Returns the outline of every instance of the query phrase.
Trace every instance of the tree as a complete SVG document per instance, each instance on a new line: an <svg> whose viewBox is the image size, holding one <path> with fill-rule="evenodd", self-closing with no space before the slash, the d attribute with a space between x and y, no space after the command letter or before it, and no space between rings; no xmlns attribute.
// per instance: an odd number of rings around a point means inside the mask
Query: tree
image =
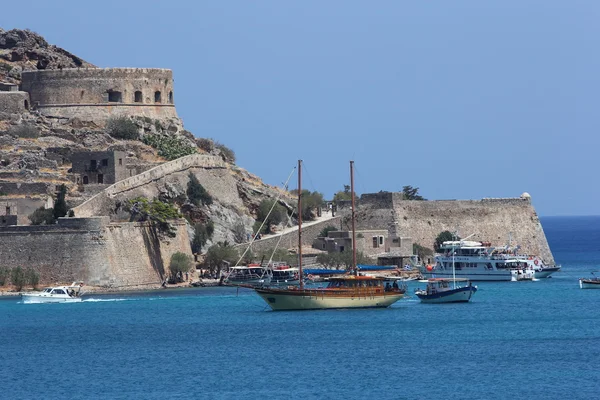
<svg viewBox="0 0 600 400"><path fill-rule="evenodd" d="M302 190L302 216L303 220L310 221L315 219L315 215L314 210L319 207L324 203L322 194L316 191L311 193L309 190ZM294 195L297 195L298 192L297 189L290 192Z"/></svg>
<svg viewBox="0 0 600 400"><path fill-rule="evenodd" d="M443 243L443 242L447 241L460 240L460 237L447 230L446 231L442 231L436 238L434 244L434 248L436 252L440 252L440 248Z"/></svg>
<svg viewBox="0 0 600 400"><path fill-rule="evenodd" d="M108 120L105 128L106 132L112 137L118 139L133 140L137 140L139 137L139 132L138 127L133 121L126 117L123 116L119 117L113 117Z"/></svg>
<svg viewBox="0 0 600 400"><path fill-rule="evenodd" d="M345 251L341 252L322 253L317 256L317 262L331 268L338 268L342 267L347 269L352 267L352 263L353 259L352 251ZM365 264L370 262L370 259L361 252L357 252L357 264Z"/></svg>
<svg viewBox="0 0 600 400"><path fill-rule="evenodd" d="M26 278L25 273L21 267L17 267L12 269L11 274L11 281L14 286L15 286L17 291L21 291L26 282Z"/></svg>
<svg viewBox="0 0 600 400"><path fill-rule="evenodd" d="M193 173L188 173L189 180L186 193L191 203L199 207L202 204L207 205L211 205L213 202L212 196L209 194Z"/></svg>
<svg viewBox="0 0 600 400"><path fill-rule="evenodd" d="M259 205L257 212L257 220L252 228L255 233L269 233L271 225L277 225L281 223L285 218L287 214L285 208L281 204L277 203L273 200L263 199ZM262 232L258 232L258 229L264 220L265 223Z"/></svg>
<svg viewBox="0 0 600 400"><path fill-rule="evenodd" d="M352 200L351 189L350 185L344 185L344 187L343 191L339 191L334 194L333 201L336 202L344 201L348 201ZM359 199L358 198L358 197L355 192L355 200Z"/></svg>
<svg viewBox="0 0 600 400"><path fill-rule="evenodd" d="M4 267L0 267L0 286L4 286L6 283L8 279L10 274L10 270L8 268Z"/></svg>
<svg viewBox="0 0 600 400"><path fill-rule="evenodd" d="M63 183L59 188L57 199L54 206L53 212L53 216L55 220L59 218L67 215L68 210L68 206L65 200L66 195L67 191L67 188Z"/></svg>
<svg viewBox="0 0 600 400"><path fill-rule="evenodd" d="M192 257L184 253L180 252L177 252L172 255L169 267L172 280L179 282L183 281L183 274L190 271L192 267L193 263Z"/></svg>
<svg viewBox="0 0 600 400"><path fill-rule="evenodd" d="M54 224L55 221L54 216L54 209L50 208L51 209L46 209L42 206L34 211L33 213L28 216L28 218L32 225L43 225L43 224L47 225Z"/></svg>
<svg viewBox="0 0 600 400"><path fill-rule="evenodd" d="M339 229L333 226L329 225L322 229L318 236L319 237L327 237L329 232L336 231Z"/></svg>
<svg viewBox="0 0 600 400"><path fill-rule="evenodd" d="M214 231L214 224L211 220L204 224L196 224L194 227L194 238L191 244L192 252L198 255L209 239L210 240L212 238Z"/></svg>
<svg viewBox="0 0 600 400"><path fill-rule="evenodd" d="M419 188L413 188L412 186L408 185L407 186L403 186L402 192L403 194L404 200L426 200L425 198L418 194Z"/></svg>
<svg viewBox="0 0 600 400"><path fill-rule="evenodd" d="M39 282L39 274L32 268L28 268L25 272L25 281L35 289L37 286Z"/></svg>
<svg viewBox="0 0 600 400"><path fill-rule="evenodd" d="M224 242L219 242L211 246L208 250L206 254L204 264L214 271L220 272L222 264L225 262L232 264L236 262L239 257L237 250L233 247L226 241Z"/></svg>

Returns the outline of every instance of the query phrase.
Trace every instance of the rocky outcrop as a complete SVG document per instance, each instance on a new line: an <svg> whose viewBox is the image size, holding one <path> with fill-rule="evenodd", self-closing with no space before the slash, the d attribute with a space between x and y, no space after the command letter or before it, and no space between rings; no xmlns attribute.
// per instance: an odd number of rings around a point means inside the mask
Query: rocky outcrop
<svg viewBox="0 0 600 400"><path fill-rule="evenodd" d="M15 83L19 83L21 78L20 75L22 71L33 70L75 68L93 68L95 66L61 48L54 45L50 45L42 36L29 30L24 30L14 29L6 31L0 28L0 81Z"/></svg>

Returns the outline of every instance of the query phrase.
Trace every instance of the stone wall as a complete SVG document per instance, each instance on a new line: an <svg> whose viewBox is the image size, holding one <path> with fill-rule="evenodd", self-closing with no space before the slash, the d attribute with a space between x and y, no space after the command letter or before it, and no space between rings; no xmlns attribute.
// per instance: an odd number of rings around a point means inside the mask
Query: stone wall
<svg viewBox="0 0 600 400"><path fill-rule="evenodd" d="M185 221L175 221L176 234L175 238L162 238L157 236L155 230L145 223L133 223L111 224L106 216L96 218L61 218L57 225L0 227L0 258L2 265L11 268L19 266L33 269L39 273L41 285L79 280L91 285L118 287L149 284L160 284L165 276L171 255L178 251L191 254Z"/></svg>
<svg viewBox="0 0 600 400"><path fill-rule="evenodd" d="M60 117L94 121L106 119L112 115L137 115L160 119L177 118L173 97L173 82L172 71L167 69L125 68L82 68L76 69L23 71L22 76L21 90L28 92L33 106L46 116Z"/></svg>
<svg viewBox="0 0 600 400"><path fill-rule="evenodd" d="M13 114L19 114L25 112L29 109L30 104L30 100L28 92L14 91L16 92L10 91L12 92L0 92L0 113Z"/></svg>
<svg viewBox="0 0 600 400"><path fill-rule="evenodd" d="M471 200L411 201L401 199L402 193L392 193L391 197L393 206L388 208L389 197L362 197L356 214L357 222L357 229L388 229L392 237L410 236L415 243L432 248L437 235L444 230L454 231L458 230L460 236L465 237L472 234L471 240L489 241L497 247L508 243L510 234L513 245L520 244L522 252L540 256L552 264L554 260L536 212L529 197L519 198ZM345 216L350 211L344 210Z"/></svg>

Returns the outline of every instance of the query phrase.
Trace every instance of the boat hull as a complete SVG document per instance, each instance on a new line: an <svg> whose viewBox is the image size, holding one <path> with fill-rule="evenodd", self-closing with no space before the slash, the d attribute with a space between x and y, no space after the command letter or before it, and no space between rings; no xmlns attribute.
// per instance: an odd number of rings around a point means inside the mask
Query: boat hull
<svg viewBox="0 0 600 400"><path fill-rule="evenodd" d="M327 290L317 291L319 290L306 291L298 290L294 292L262 289L255 289L259 296L275 311L306 310L337 309L364 308L385 308L399 300L404 296L404 293L396 292L383 295L353 295L332 293L328 293Z"/></svg>
<svg viewBox="0 0 600 400"><path fill-rule="evenodd" d="M540 279L547 278L552 274L559 271L561 267L551 267L547 268L543 268L542 270L536 271L534 272L534 276L536 279Z"/></svg>
<svg viewBox="0 0 600 400"><path fill-rule="evenodd" d="M473 286L466 286L468 287L463 287L435 293L431 294L419 293L415 293L423 303L448 303L465 302L469 302L473 295L477 290L477 288Z"/></svg>
<svg viewBox="0 0 600 400"><path fill-rule="evenodd" d="M579 279L579 284L581 289L600 289L600 280L597 281L593 280Z"/></svg>
<svg viewBox="0 0 600 400"><path fill-rule="evenodd" d="M80 302L83 300L79 297L69 297L47 296L43 296L35 294L22 294L21 296L23 303L71 303Z"/></svg>
<svg viewBox="0 0 600 400"><path fill-rule="evenodd" d="M461 271L456 271L455 275L453 275L452 271L436 271L430 272L426 271L422 271L422 275L423 275L425 279L434 278L444 278L449 279L454 277L467 279L471 281L511 281L513 277L509 269L505 271L491 271L488 273L465 273Z"/></svg>

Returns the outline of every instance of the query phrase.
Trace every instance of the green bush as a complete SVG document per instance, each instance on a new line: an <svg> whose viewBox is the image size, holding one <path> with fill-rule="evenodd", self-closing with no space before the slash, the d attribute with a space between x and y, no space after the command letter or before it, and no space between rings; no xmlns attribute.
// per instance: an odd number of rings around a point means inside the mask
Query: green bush
<svg viewBox="0 0 600 400"><path fill-rule="evenodd" d="M199 207L202 204L209 205L213 203L212 197L206 190L202 185L197 178L193 173L188 173L189 180L187 189L186 193L191 203Z"/></svg>
<svg viewBox="0 0 600 400"><path fill-rule="evenodd" d="M333 268L351 268L353 259L352 251L345 251L341 252L322 253L317 256L317 262L325 266ZM369 258L365 256L362 252L357 252L357 264L365 264L370 262Z"/></svg>
<svg viewBox="0 0 600 400"><path fill-rule="evenodd" d="M323 195L316 191L311 193L309 190L302 190L302 219L306 221L310 221L315 219L316 214L314 211L323 204ZM290 192L294 195L297 195L297 190L293 190Z"/></svg>
<svg viewBox="0 0 600 400"><path fill-rule="evenodd" d="M235 164L236 158L234 151L222 144L218 142L214 142L214 147L219 150L220 150L223 160L230 163Z"/></svg>
<svg viewBox="0 0 600 400"><path fill-rule="evenodd" d="M10 274L10 270L8 268L4 267L0 267L0 286L4 286L7 282Z"/></svg>
<svg viewBox="0 0 600 400"><path fill-rule="evenodd" d="M50 208L51 209L46 209L42 206L34 211L33 213L28 216L28 218L32 225L50 225L55 223L54 215L54 209Z"/></svg>
<svg viewBox="0 0 600 400"><path fill-rule="evenodd" d="M159 155L169 160L174 160L181 157L192 154L197 153L197 148L191 145L186 141L177 137L171 136L166 136L155 134L147 134L142 138L142 142L156 149Z"/></svg>
<svg viewBox="0 0 600 400"><path fill-rule="evenodd" d="M20 138L37 138L40 136L40 132L36 126L28 124L23 124L21 125L13 126L8 130L8 134Z"/></svg>
<svg viewBox="0 0 600 400"><path fill-rule="evenodd" d="M214 143L211 139L203 138L199 138L195 140L198 147L208 153L212 152L214 149Z"/></svg>
<svg viewBox="0 0 600 400"><path fill-rule="evenodd" d="M25 273L21 267L17 267L12 269L11 274L11 283L15 286L17 291L21 291L21 290L26 283L27 281Z"/></svg>
<svg viewBox="0 0 600 400"><path fill-rule="evenodd" d="M184 273L189 272L193 265L192 257L184 253L180 252L177 252L172 255L169 267L172 280L178 281L182 281L183 275Z"/></svg>
<svg viewBox="0 0 600 400"><path fill-rule="evenodd" d="M263 199L259 205L257 212L257 221L260 224L255 224L254 228L254 232L256 232L262 222L265 221L265 224L262 233L269 233L271 225L277 225L284 221L287 214L285 208L281 204L277 203L273 200ZM269 215L270 208L274 208L273 209Z"/></svg>
<svg viewBox="0 0 600 400"><path fill-rule="evenodd" d="M139 197L127 201L125 208L130 214L130 221L149 221L161 231L172 237L176 236L174 228L170 225L169 220L183 218L179 211L174 205L155 199L149 202L147 198Z"/></svg>
<svg viewBox="0 0 600 400"><path fill-rule="evenodd" d="M233 247L227 242L219 242L213 245L209 248L205 257L204 264L213 270L217 270L220 271L220 268L223 262L227 262L232 265L238 260L239 256L237 250Z"/></svg>
<svg viewBox="0 0 600 400"><path fill-rule="evenodd" d="M434 248L436 252L440 252L440 246L446 241L460 240L460 237L459 237L451 232L446 230L447 231L442 231L436 238L434 244Z"/></svg>
<svg viewBox="0 0 600 400"><path fill-rule="evenodd" d="M122 117L113 117L109 119L106 125L105 130L111 137L118 139L131 140L135 140L139 139L139 132L138 127L133 121L126 117L120 116Z"/></svg>
<svg viewBox="0 0 600 400"><path fill-rule="evenodd" d="M58 218L66 216L68 211L68 206L65 200L67 189L66 185L62 184L59 188L59 190L55 204L53 210L53 215L54 219L58 219Z"/></svg>

